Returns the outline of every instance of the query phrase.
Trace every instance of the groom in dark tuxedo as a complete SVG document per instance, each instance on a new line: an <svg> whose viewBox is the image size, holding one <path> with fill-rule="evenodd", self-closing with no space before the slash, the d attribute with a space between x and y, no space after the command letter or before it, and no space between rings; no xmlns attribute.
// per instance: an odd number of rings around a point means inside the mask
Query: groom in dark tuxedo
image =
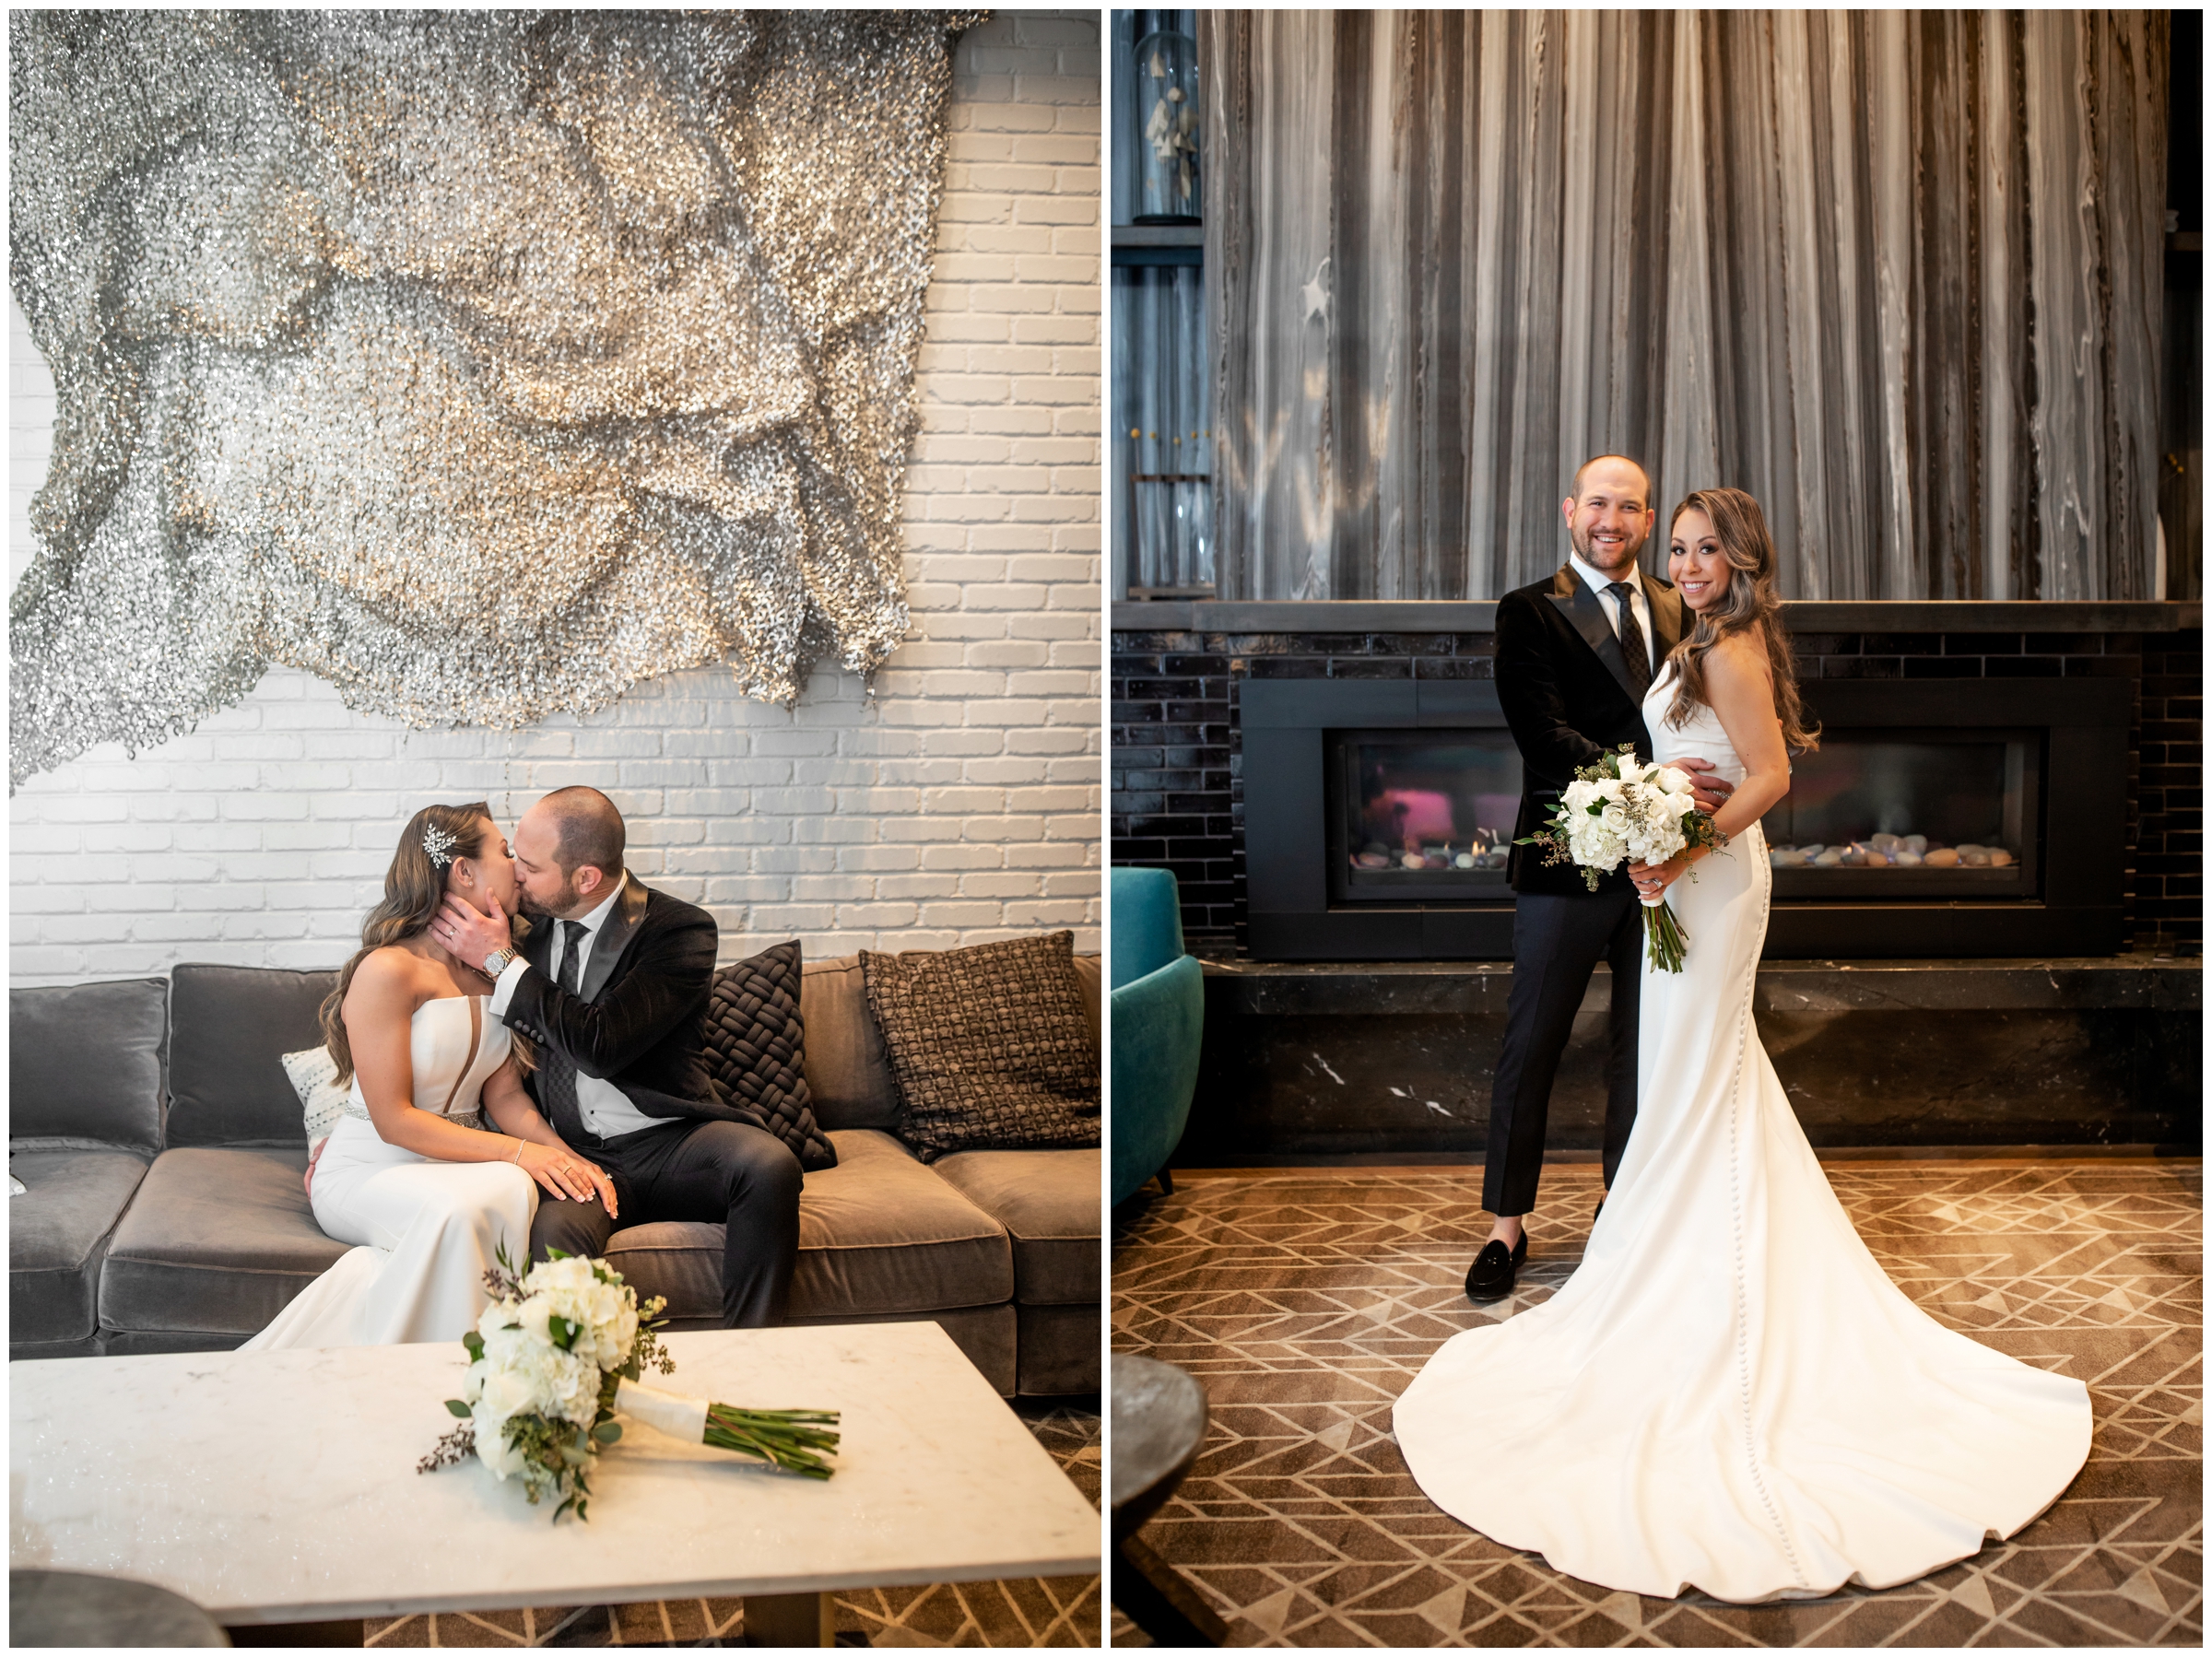
<svg viewBox="0 0 2212 1657"><path fill-rule="evenodd" d="M1639 570L1638 558L1655 522L1649 478L1638 462L1603 454L1579 467L1563 508L1571 551L1567 564L1545 581L1508 593L1499 602L1495 618L1496 687L1524 765L1524 785L1514 839L1540 830L1576 770L1627 743L1647 762L1653 751L1640 705L1658 666L1682 636L1686 617L1671 585ZM1522 1219L1535 1205L1544 1148L1549 1093L1575 1015L1598 959L1608 961L1611 976L1604 1177L1609 1188L1625 1150L1636 1111L1637 1016L1642 931L1637 898L1625 866L1601 877L1594 893L1571 864L1546 864L1542 847L1514 845L1507 867L1516 900L1506 1033L1494 1080L1483 1202L1497 1222L1465 1279L1469 1299L1484 1302L1510 1295L1528 1245ZM1710 813L1732 789L1703 761L1677 761L1692 772L1700 805Z"/></svg>
<svg viewBox="0 0 2212 1657"><path fill-rule="evenodd" d="M571 786L545 796L516 825L512 844L524 910L537 918L519 950L497 905L488 918L450 899L432 930L448 951L496 981L489 1011L538 1048L532 1082L541 1111L568 1146L606 1170L626 1224L689 1219L726 1225L722 1310L725 1327L760 1327L782 1322L797 1248L801 1165L782 1140L719 1100L704 1063L703 1026L718 947L717 923L703 910L645 886L624 870L625 828L617 807L598 790ZM543 1260L548 1248L599 1257L616 1221L596 1195L591 1202L541 1201L531 1236L532 1257Z"/></svg>

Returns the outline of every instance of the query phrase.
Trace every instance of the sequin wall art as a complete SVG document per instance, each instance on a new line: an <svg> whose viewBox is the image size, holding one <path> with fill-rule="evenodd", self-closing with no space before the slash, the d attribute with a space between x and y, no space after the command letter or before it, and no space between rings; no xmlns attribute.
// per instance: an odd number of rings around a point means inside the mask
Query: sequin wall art
<svg viewBox="0 0 2212 1657"><path fill-rule="evenodd" d="M818 660L872 670L906 631L899 504L941 177L952 42L971 13L18 11L11 13L11 284L59 392L53 461L31 512L40 547L13 600L11 786L106 740L147 747L242 699L273 664L327 677L353 709L419 724L519 725L558 710L586 713L646 677L724 664L748 696L789 702Z"/></svg>

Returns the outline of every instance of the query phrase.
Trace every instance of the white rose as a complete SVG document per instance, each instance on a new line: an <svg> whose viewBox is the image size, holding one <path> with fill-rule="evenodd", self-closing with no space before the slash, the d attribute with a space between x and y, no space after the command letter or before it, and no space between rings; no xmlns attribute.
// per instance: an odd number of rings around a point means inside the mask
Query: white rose
<svg viewBox="0 0 2212 1657"><path fill-rule="evenodd" d="M504 1417L488 1418L480 1414L477 1418L476 1448L479 1460L500 1480L525 1474L526 1464L523 1457L507 1440L505 1432L506 1421Z"/></svg>
<svg viewBox="0 0 2212 1657"><path fill-rule="evenodd" d="M550 1298L541 1293L533 1293L520 1303L515 1315L522 1333L534 1341L551 1342L548 1322L555 1310Z"/></svg>
<svg viewBox="0 0 2212 1657"><path fill-rule="evenodd" d="M537 1329L515 1325L496 1326L483 1334L485 1357L496 1368L513 1368L528 1363L530 1354L549 1347L541 1321Z"/></svg>
<svg viewBox="0 0 2212 1657"><path fill-rule="evenodd" d="M479 1416L487 1414L501 1418L530 1412L541 1402L534 1377L512 1369L497 1368L488 1369L478 1387L475 1401Z"/></svg>
<svg viewBox="0 0 2212 1657"><path fill-rule="evenodd" d="M533 1294L566 1288L571 1290L588 1287L593 1280L590 1261L579 1256L571 1256L560 1259L542 1261L533 1264L524 1279L524 1293Z"/></svg>
<svg viewBox="0 0 2212 1657"><path fill-rule="evenodd" d="M518 1303L511 1299L492 1301L480 1315L477 1324L477 1333L488 1340L497 1333L515 1322Z"/></svg>

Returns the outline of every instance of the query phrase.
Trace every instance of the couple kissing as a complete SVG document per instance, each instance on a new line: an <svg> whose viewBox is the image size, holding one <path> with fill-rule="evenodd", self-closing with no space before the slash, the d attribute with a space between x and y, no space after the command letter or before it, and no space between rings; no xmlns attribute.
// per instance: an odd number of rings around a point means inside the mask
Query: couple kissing
<svg viewBox="0 0 2212 1657"><path fill-rule="evenodd" d="M591 787L552 792L524 813L509 843L484 803L424 807L407 822L356 951L321 1012L322 1029L347 1106L308 1168L309 1201L324 1233L355 1246L248 1343L248 1350L459 1340L488 1304L483 1277L500 1253L602 1255L617 1224L685 1219L726 1224L722 1318L732 1328L781 1323L797 1252L801 1164L779 1137L720 1096L706 1066L703 1028L718 950L718 926L705 911L646 886L624 868L625 824L611 800Z"/></svg>

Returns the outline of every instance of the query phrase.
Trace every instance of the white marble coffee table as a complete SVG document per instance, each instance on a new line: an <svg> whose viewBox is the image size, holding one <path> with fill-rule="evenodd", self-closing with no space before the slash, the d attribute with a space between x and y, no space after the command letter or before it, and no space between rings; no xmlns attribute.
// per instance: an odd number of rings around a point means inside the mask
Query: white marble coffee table
<svg viewBox="0 0 2212 1657"><path fill-rule="evenodd" d="M466 1358L459 1345L25 1361L9 1364L11 1566L110 1573L152 1582L187 1596L229 1626L435 1612L743 1595L753 1641L827 1643L830 1590L1091 1573L1100 1569L1101 1518L937 1325L914 1323L673 1334L667 1390L760 1407L825 1406L843 1412L838 1473L827 1482L796 1478L631 1424L593 1475L588 1522L559 1522L475 1462L424 1475L414 1467L452 1423L441 1401L457 1394Z"/></svg>

